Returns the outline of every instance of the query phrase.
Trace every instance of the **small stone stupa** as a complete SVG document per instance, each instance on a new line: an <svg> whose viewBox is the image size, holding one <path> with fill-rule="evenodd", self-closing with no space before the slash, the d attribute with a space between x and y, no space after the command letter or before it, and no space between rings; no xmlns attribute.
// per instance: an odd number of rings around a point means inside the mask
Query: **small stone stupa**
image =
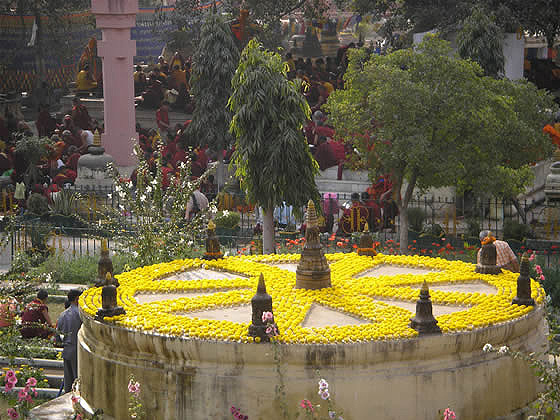
<svg viewBox="0 0 560 420"><path fill-rule="evenodd" d="M494 243L495 238L493 238L492 234L488 232L488 236L484 238L482 247L480 253L480 262L476 266L475 272L482 274L494 274L492 275L500 274L502 271L500 267L498 267L496 263L497 259L497 254L496 247Z"/></svg>
<svg viewBox="0 0 560 420"><path fill-rule="evenodd" d="M101 243L101 256L98 262L98 272L97 277L94 281L95 287L101 287L107 284L107 273L111 273L111 280L110 284L114 284L118 287L119 285L118 280L113 277L112 275L114 271L112 261L109 255L108 243L106 239L103 239Z"/></svg>
<svg viewBox="0 0 560 420"><path fill-rule="evenodd" d="M327 287L331 287L331 277L330 268L323 251L322 246L319 240L319 230L315 206L311 199L308 204L306 222L305 244L301 256L296 272L296 288L313 289L319 289Z"/></svg>
<svg viewBox="0 0 560 420"><path fill-rule="evenodd" d="M96 319L102 321L104 317L109 317L124 314L126 310L117 304L117 288L119 285L118 281L113 275L113 265L110 257L106 239L102 241L101 257L98 263L98 275L95 281L95 287L102 287L102 308L99 309L97 313Z"/></svg>
<svg viewBox="0 0 560 420"><path fill-rule="evenodd" d="M93 144L88 146L88 153L81 156L78 161L77 168L77 177L75 182L75 186L93 190L103 188L111 187L113 183L113 179L107 169L107 164L114 162L113 157L105 153L105 149L101 146L101 136L97 129L94 134Z"/></svg>
<svg viewBox="0 0 560 420"><path fill-rule="evenodd" d="M252 322L248 330L248 335L254 337L259 337L262 342L270 342L270 337L266 330L270 325L263 321L263 313L268 312L272 313L272 297L267 293L264 278L261 272L256 293L251 300L252 312ZM277 324L273 324L276 329L277 332Z"/></svg>
<svg viewBox="0 0 560 420"><path fill-rule="evenodd" d="M364 255L373 257L378 254L375 250L373 238L369 231L369 226L367 222L366 222L362 233L360 237L360 241L357 250L357 254L361 256Z"/></svg>
<svg viewBox="0 0 560 420"><path fill-rule="evenodd" d="M206 250L202 258L208 260L219 259L223 257L223 253L221 252L219 240L216 236L215 232L216 230L216 226L213 220L209 220L207 227Z"/></svg>
<svg viewBox="0 0 560 420"><path fill-rule="evenodd" d="M429 289L425 280L420 291L420 296L416 303L416 312L415 317L411 318L410 327L416 330L420 335L429 334L442 334L440 327L437 325L438 321L434 318L432 304L429 293Z"/></svg>
<svg viewBox="0 0 560 420"><path fill-rule="evenodd" d="M517 280L517 293L515 298L513 299L512 304L531 306L535 306L535 302L531 295L531 281L529 273L530 269L529 257L524 253L521 259L520 270L520 274Z"/></svg>

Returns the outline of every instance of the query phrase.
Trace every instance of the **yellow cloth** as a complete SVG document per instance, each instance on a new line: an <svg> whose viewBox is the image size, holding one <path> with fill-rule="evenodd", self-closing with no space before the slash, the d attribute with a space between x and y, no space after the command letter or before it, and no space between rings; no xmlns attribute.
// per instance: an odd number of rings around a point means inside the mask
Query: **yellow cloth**
<svg viewBox="0 0 560 420"><path fill-rule="evenodd" d="M335 90L333 86L330 82L323 82L322 84L327 91L329 95Z"/></svg>
<svg viewBox="0 0 560 420"><path fill-rule="evenodd" d="M93 81L90 80L88 76L88 72L84 70L82 70L78 73L76 81L76 86L78 90L91 90L97 87L97 83Z"/></svg>

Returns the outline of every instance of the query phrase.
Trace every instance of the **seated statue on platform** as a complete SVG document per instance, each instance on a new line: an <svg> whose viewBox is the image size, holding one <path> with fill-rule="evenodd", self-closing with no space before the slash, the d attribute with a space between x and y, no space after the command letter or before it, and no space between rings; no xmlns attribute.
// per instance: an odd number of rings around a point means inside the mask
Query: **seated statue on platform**
<svg viewBox="0 0 560 420"><path fill-rule="evenodd" d="M85 65L80 71L77 76L76 83L76 89L79 91L91 91L97 89L97 83L91 77L89 70L89 66Z"/></svg>

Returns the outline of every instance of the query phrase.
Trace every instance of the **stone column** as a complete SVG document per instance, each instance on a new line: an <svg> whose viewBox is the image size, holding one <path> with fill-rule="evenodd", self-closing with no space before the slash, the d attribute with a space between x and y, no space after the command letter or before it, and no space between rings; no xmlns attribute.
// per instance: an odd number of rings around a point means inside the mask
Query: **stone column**
<svg viewBox="0 0 560 420"><path fill-rule="evenodd" d="M117 165L122 166L131 166L135 163L132 156L133 142L131 138L137 139L134 101L133 58L136 52L136 43L131 38L131 28L136 26L136 15L138 11L138 0L92 0L92 12L96 18L96 25L102 32L102 41L98 41L98 55L102 58L103 68L104 113L105 131L102 137L102 143L108 153L113 156Z"/></svg>

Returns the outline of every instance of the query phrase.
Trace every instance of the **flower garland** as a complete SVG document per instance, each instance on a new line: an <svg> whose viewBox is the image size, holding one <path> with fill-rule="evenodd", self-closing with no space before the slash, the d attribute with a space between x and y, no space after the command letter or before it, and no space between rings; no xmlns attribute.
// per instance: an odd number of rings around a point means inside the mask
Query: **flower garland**
<svg viewBox="0 0 560 420"><path fill-rule="evenodd" d="M203 319L189 313L198 311L248 305L255 293L258 277L262 273L265 279L268 293L272 296L274 319L280 333L272 339L285 343L341 343L416 337L417 332L409 327L410 311L391 304L391 300L415 302L419 295L418 287L425 280L431 288L430 293L433 304L461 306L464 310L436 317L444 333L467 331L509 321L524 316L535 308L510 304L516 293L517 274L506 271L498 275L476 274L473 264L415 255L409 256L379 254L373 258L352 253L325 254L330 265L332 287L318 290L294 289L296 273L277 267L282 263L298 263L299 254L236 256L210 261L195 259L178 260L139 268L119 275L118 304L124 307L128 313L104 320L127 328L195 339L252 342L253 338L247 335L250 317L245 324L230 321ZM315 304L367 321L359 325L328 326L319 328L305 328L301 325L308 311ZM176 273L203 268L218 271L224 271L245 276L231 279L170 280L170 276ZM433 270L426 274L373 275L357 278L353 276L383 265L392 265ZM458 283L481 283L495 287L496 294L472 293L437 290L433 286ZM135 298L135 293L191 292L205 295L139 304ZM91 288L80 296L80 306L87 315L94 317L101 304L101 288ZM537 282L531 280L532 296L538 304L542 304L546 293Z"/></svg>

